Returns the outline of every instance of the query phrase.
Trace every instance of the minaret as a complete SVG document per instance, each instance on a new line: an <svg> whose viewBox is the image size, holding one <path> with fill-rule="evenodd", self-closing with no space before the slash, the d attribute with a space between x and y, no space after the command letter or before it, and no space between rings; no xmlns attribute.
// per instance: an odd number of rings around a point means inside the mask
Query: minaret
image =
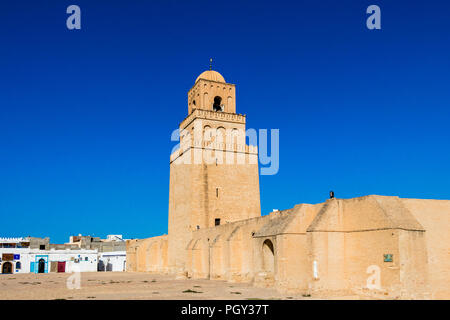
<svg viewBox="0 0 450 320"><path fill-rule="evenodd" d="M260 216L260 201L257 147L245 145L245 115L236 113L236 104L235 85L226 82L221 74L212 70L207 70L198 76L194 85L188 92L188 116L180 123L180 148L170 156L169 227L169 268L178 273L183 272L187 256L186 248L194 232L199 229L210 228L226 223Z"/></svg>

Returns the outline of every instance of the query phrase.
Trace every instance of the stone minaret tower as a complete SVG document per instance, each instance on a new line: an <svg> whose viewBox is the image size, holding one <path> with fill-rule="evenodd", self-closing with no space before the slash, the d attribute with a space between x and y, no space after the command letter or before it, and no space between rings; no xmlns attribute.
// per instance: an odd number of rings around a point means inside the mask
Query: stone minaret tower
<svg viewBox="0 0 450 320"><path fill-rule="evenodd" d="M192 237L192 233L199 229L214 227L221 224L260 216L260 200L257 147L245 145L245 115L236 114L235 84L226 83L222 75L215 71L209 70L202 73L196 80L194 86L188 91L188 116L180 123L180 148L171 155L170 160L169 224L168 231L169 240L168 255L169 268L172 272L183 273L187 255L186 248Z"/></svg>

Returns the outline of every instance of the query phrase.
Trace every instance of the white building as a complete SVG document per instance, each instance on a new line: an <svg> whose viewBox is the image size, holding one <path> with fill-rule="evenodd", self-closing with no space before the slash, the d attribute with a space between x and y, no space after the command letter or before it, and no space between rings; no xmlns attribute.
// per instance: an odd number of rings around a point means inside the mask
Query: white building
<svg viewBox="0 0 450 320"><path fill-rule="evenodd" d="M126 252L124 251L116 251L114 252L102 252L98 253L99 260L98 267L98 271L112 271L117 272L126 271Z"/></svg>
<svg viewBox="0 0 450 320"><path fill-rule="evenodd" d="M24 248L0 248L1 262L1 273L38 273L61 272L96 272L98 263L98 254L97 250L43 250Z"/></svg>
<svg viewBox="0 0 450 320"><path fill-rule="evenodd" d="M123 236L121 235L107 235L107 240L110 241L124 241Z"/></svg>
<svg viewBox="0 0 450 320"><path fill-rule="evenodd" d="M36 245L36 243L30 246L30 238L0 238L0 274L25 273L73 272L120 271L125 271L126 261L126 251L99 252L98 249L78 249L77 247L55 248L45 249L45 245ZM112 240L121 239L121 236L111 236ZM49 245L52 246L61 246L59 245Z"/></svg>

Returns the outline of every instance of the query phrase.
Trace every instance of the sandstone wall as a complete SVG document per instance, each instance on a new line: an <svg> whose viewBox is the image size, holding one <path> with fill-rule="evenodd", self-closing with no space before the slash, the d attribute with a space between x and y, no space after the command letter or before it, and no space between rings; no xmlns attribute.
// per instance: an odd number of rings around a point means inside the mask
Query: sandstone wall
<svg viewBox="0 0 450 320"><path fill-rule="evenodd" d="M450 218L450 200L444 200L407 199L400 199L404 204L426 230L425 236L428 264L429 280L430 286L429 288L432 299L450 299Z"/></svg>
<svg viewBox="0 0 450 320"><path fill-rule="evenodd" d="M368 196L352 199L332 199L317 205L302 204L288 210L273 212L268 215L227 223L214 227L192 230L184 247L179 246L179 250L186 253L183 271L187 277L236 282L250 282L257 286L273 286L281 291L318 295L359 294L377 298L417 298L448 299L449 261L448 233L450 206L450 201L403 199L397 197ZM160 241L159 237L142 240L133 240L127 243L128 270L160 272L165 264L160 262L162 254L157 251L155 242L166 243L164 235ZM389 262L386 254L393 258ZM379 287L372 287L377 284L379 278Z"/></svg>
<svg viewBox="0 0 450 320"><path fill-rule="evenodd" d="M155 237L139 240L127 240L127 271L144 272L167 273L169 272L168 267L168 238L167 234L162 236Z"/></svg>

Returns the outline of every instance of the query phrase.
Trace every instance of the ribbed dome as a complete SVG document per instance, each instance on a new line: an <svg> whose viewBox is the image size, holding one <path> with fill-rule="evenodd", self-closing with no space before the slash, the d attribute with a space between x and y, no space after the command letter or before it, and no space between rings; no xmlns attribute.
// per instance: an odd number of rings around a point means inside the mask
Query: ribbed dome
<svg viewBox="0 0 450 320"><path fill-rule="evenodd" d="M219 73L215 71L211 70L206 70L208 71L205 71L199 75L195 82L196 82L200 79L210 80L212 81L221 82L225 83L226 82L223 76Z"/></svg>

